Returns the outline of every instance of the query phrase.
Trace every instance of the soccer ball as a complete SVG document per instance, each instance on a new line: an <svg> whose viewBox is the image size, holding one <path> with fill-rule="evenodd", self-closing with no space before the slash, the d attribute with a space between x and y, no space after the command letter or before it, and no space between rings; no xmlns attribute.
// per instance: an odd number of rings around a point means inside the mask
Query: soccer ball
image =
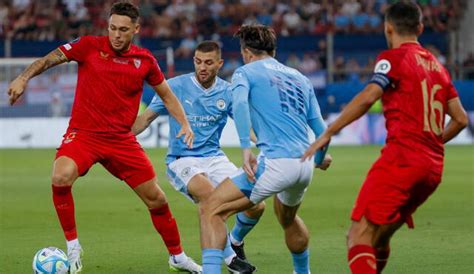
<svg viewBox="0 0 474 274"><path fill-rule="evenodd" d="M64 274L68 273L69 265L68 259L66 254L60 249L55 247L48 247L40 250L36 253L33 259L33 270L34 274Z"/></svg>

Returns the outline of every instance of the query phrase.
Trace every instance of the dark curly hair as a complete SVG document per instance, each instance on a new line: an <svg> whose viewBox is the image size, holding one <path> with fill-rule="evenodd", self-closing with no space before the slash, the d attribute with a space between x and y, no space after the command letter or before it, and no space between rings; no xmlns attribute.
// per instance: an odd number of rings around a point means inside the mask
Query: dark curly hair
<svg viewBox="0 0 474 274"><path fill-rule="evenodd" d="M259 24L252 24L248 25L242 25L238 31L233 36L240 39L240 43L242 48L246 48L250 50L253 54L257 55L261 55L265 53L271 56L275 56L276 44L276 38L275 31L271 28L267 26Z"/></svg>
<svg viewBox="0 0 474 274"><path fill-rule="evenodd" d="M109 17L113 15L113 14L126 16L130 17L132 22L135 23L138 21L139 15L139 10L136 6L129 2L123 1L119 2L117 2L113 4L111 8Z"/></svg>

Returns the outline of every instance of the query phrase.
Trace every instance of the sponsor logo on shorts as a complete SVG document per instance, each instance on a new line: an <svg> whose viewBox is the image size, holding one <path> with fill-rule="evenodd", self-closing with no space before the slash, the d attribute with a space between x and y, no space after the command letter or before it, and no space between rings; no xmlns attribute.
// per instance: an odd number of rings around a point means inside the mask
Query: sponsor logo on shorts
<svg viewBox="0 0 474 274"><path fill-rule="evenodd" d="M222 99L218 99L216 103L217 108L220 110L224 110L226 106L226 102Z"/></svg>
<svg viewBox="0 0 474 274"><path fill-rule="evenodd" d="M184 168L181 172L181 177L182 177L184 178L189 176L190 174L190 170L191 168L189 167Z"/></svg>
<svg viewBox="0 0 474 274"><path fill-rule="evenodd" d="M69 133L66 137L63 142L65 144L67 144L71 142L75 139L76 135L76 132L73 132Z"/></svg>

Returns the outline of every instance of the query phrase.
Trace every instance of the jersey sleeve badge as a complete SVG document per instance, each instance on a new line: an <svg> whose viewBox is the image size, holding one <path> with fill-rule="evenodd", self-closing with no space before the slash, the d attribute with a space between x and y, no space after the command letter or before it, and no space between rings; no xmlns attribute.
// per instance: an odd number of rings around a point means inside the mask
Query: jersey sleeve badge
<svg viewBox="0 0 474 274"><path fill-rule="evenodd" d="M376 64L374 69L374 73L369 83L373 83L378 85L384 90L391 86L391 81L388 75L392 67L390 62L386 59L380 59Z"/></svg>
<svg viewBox="0 0 474 274"><path fill-rule="evenodd" d="M375 66L374 73L378 73L387 74L390 72L391 68L391 63L386 59L380 59Z"/></svg>

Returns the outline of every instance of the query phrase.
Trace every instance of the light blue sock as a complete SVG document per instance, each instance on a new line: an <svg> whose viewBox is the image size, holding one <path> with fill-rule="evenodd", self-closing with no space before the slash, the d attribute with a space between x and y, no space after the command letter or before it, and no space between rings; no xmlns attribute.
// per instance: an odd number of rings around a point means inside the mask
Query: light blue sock
<svg viewBox="0 0 474 274"><path fill-rule="evenodd" d="M227 237L227 240L226 245L223 252L223 258L225 259L231 256L232 256L236 255L234 251L231 246L230 237Z"/></svg>
<svg viewBox="0 0 474 274"><path fill-rule="evenodd" d="M221 266L223 258L223 250L217 249L203 249L202 252L202 261L203 273L210 274L220 274L221 272Z"/></svg>
<svg viewBox="0 0 474 274"><path fill-rule="evenodd" d="M244 238L257 223L259 219L254 219L246 216L243 212L239 212L236 216L236 221L231 233L233 239L239 242L242 242Z"/></svg>
<svg viewBox="0 0 474 274"><path fill-rule="evenodd" d="M297 274L306 274L310 273L309 268L309 251L307 248L304 252L300 253L290 253L292 254L294 269Z"/></svg>

